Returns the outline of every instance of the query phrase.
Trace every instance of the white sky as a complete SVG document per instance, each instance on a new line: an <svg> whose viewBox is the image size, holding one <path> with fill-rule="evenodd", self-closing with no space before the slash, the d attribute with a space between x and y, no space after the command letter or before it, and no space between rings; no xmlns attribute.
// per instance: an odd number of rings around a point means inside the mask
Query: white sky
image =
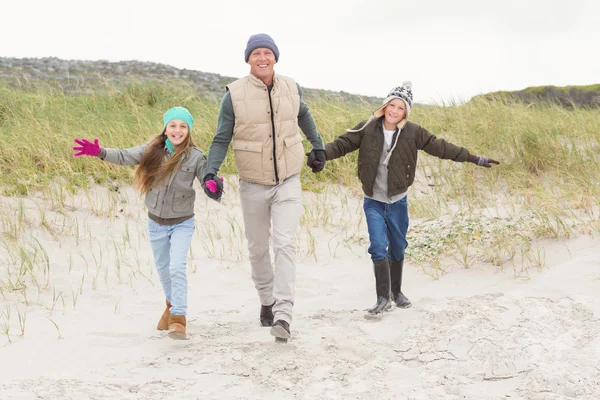
<svg viewBox="0 0 600 400"><path fill-rule="evenodd" d="M158 62L178 67L236 77L247 75L250 70L243 57L246 41L251 34L263 32L271 35L279 47L280 59L274 71L292 77L302 86L384 97L390 89L405 80L412 80L415 101L425 103L468 99L473 95L499 90L516 90L539 85L583 85L600 83L600 0L509 0L497 1L475 0L298 0L294 1L280 0L149 1L127 0L77 1L3 0L1 8L0 37L0 57L41 57L52 56L64 59L100 60L134 60Z"/></svg>

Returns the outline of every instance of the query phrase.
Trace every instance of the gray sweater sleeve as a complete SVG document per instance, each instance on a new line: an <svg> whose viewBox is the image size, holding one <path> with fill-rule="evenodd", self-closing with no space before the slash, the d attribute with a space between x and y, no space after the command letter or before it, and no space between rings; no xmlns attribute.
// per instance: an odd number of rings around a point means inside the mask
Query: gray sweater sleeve
<svg viewBox="0 0 600 400"><path fill-rule="evenodd" d="M203 182L203 178L205 175L207 160L206 155L198 148L193 148L192 152L193 151L197 151L200 152L200 156L196 165L196 172L195 170L196 177L200 183L201 185Z"/></svg>
<svg viewBox="0 0 600 400"><path fill-rule="evenodd" d="M217 124L217 128L215 136L209 148L208 161L205 170L205 176L208 174L217 174L218 171L226 156L229 144L232 141L234 125L234 115L233 106L230 94L228 90L222 98Z"/></svg>
<svg viewBox="0 0 600 400"><path fill-rule="evenodd" d="M317 130L316 125L307 105L304 101L302 97L302 91L300 85L297 84L298 90L300 97L300 105L298 117L298 124L300 128L303 132L311 144L313 149L320 150L324 149L323 141L321 136Z"/></svg>
<svg viewBox="0 0 600 400"><path fill-rule="evenodd" d="M101 148L101 150L97 157L107 162L108 162L120 165L125 165L130 166L139 164L140 161L148 145L149 144L144 144L136 147L126 149L106 148Z"/></svg>

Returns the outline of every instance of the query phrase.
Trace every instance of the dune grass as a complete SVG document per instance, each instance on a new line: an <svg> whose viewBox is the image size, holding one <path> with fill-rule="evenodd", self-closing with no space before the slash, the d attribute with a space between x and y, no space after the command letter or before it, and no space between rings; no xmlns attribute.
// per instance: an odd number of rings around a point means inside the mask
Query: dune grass
<svg viewBox="0 0 600 400"><path fill-rule="evenodd" d="M554 105L527 106L519 103L478 99L463 105L415 106L410 118L434 134L471 151L500 161L501 165L488 170L469 163L462 164L439 160L420 151L417 179L409 191L410 221L408 259L434 277L444 272L444 257L454 257L454 263L468 268L480 261L500 266L512 266L517 277L526 274L529 268L543 269L545 264L544 250L534 246L537 238L557 239L583 233L600 234L600 113L596 110L578 109L566 110ZM111 165L100 160L75 158L71 149L74 137L99 138L102 146L124 148L134 146L149 140L162 131L162 114L176 104L188 108L195 118L193 137L198 147L207 151L216 129L219 103L204 100L185 84L165 86L137 84L120 91L108 86L97 93L82 95L67 95L58 88L40 84L16 89L0 82L0 192L5 199L17 199L17 206L0 206L0 245L4 255L0 260L3 272L0 276L0 298L12 293L21 305L29 302L26 281L39 291L52 289L53 295L46 308L53 310L69 296L74 310L87 278L93 281L92 288L113 278L122 283L137 277L148 279L153 269L142 269L138 253L128 259L135 232L126 231L126 236L104 245L105 251L118 254L111 267L102 262L102 246L93 260L81 257L86 265L74 278L68 290L54 291L50 263L46 250L27 233L33 225L38 225L58 242L67 237L92 248L95 239L85 222L62 213L70 195L83 192L88 198L90 209L96 215L116 215L121 207L120 194L109 190L106 197L89 194L93 183L108 187L131 183L133 168ZM303 189L318 193L317 202L306 204L302 224L311 227L343 226L344 237L326 244L318 243L309 229L300 239L305 257L318 260L318 245L329 246L324 252L335 258L340 244L363 254L366 245L361 228L364 221L361 211L344 199L341 204L328 202L331 183L346 186L359 196L361 192L356 172L357 152L329 163L321 174L312 174L305 165L302 177ZM326 143L371 115L372 106L352 104L329 98L311 100L308 106ZM227 232L220 232L216 226L201 226L199 232L211 238L224 238L222 243L206 241L203 250L208 257L224 257L225 250L244 248L242 228L233 218ZM18 199L31 194L49 199L50 208L27 213ZM9 338L10 306L0 314L0 327ZM225 174L236 174L231 150L220 170ZM74 254L69 260L69 273L78 255ZM23 310L21 331L24 331L25 314ZM345 210L341 217L336 210Z"/></svg>
<svg viewBox="0 0 600 400"><path fill-rule="evenodd" d="M83 161L72 157L73 137L99 138L102 146L123 148L137 145L150 139L161 131L163 112L175 105L187 107L195 117L194 140L201 149L207 150L215 131L219 104L203 100L187 86L131 85L121 92L114 89L88 95L66 95L56 88L43 85L29 87L26 91L0 84L0 187L4 195L24 195L32 191L46 191L58 180L70 191L89 186L91 176L96 183L108 183L114 180L130 182L133 170L99 162ZM499 159L503 165L490 173L435 160L428 160L419 166L431 172L449 198L465 193L465 185L484 187L491 192L499 191L531 197L531 201L567 200L570 208L587 204L598 194L600 139L596 128L600 125L600 112L585 109L565 110L556 106L527 106L517 103L482 101L462 105L415 107L410 119L437 135L467 148L472 152ZM317 99L308 104L326 143L369 116L371 109L368 105L346 105L339 101ZM351 185L356 184L356 153L330 163L324 174L302 174L306 189L316 182L333 182ZM223 173L236 173L231 151L222 167ZM421 161L430 157L421 151Z"/></svg>

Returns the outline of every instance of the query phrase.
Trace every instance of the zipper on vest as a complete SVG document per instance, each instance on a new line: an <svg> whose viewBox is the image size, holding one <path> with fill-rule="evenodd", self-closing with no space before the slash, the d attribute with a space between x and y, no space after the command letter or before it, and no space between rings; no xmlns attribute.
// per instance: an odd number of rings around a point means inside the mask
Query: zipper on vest
<svg viewBox="0 0 600 400"><path fill-rule="evenodd" d="M274 120L274 116L272 104L271 93L271 89L268 89L268 93L270 109L272 128L273 151L273 157L274 169L276 184L280 183L279 182L278 171L277 167L276 146L276 136Z"/></svg>

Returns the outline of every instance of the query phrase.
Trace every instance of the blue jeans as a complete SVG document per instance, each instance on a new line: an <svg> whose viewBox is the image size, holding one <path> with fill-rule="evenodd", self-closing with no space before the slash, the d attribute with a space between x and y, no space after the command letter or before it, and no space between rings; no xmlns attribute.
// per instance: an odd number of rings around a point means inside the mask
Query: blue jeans
<svg viewBox="0 0 600 400"><path fill-rule="evenodd" d="M395 261L400 261L404 259L405 250L408 245L406 238L409 222L407 202L407 197L404 198L392 204L387 204L368 198L364 198L363 208L366 216L366 220L369 234L370 244L368 251L373 261L382 260L388 258Z"/></svg>
<svg viewBox="0 0 600 400"><path fill-rule="evenodd" d="M186 315L187 307L187 257L195 227L194 217L174 225L161 225L150 219L148 221L148 225L149 237L159 278L166 298L172 305L170 312L174 315Z"/></svg>

